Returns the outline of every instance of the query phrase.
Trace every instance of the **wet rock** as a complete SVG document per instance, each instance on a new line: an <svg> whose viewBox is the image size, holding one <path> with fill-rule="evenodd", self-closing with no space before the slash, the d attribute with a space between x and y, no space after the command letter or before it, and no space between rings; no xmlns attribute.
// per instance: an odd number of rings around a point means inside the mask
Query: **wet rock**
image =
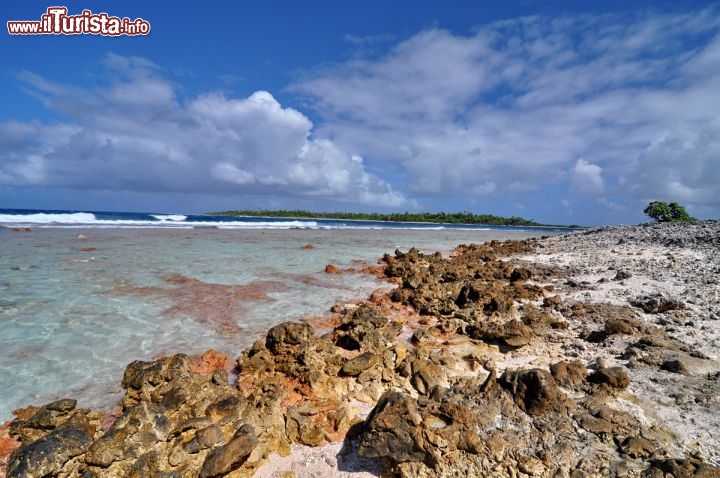
<svg viewBox="0 0 720 478"><path fill-rule="evenodd" d="M85 409L76 409L76 401L71 399L62 399L39 407L30 407L12 412L19 418L9 424L9 433L20 438L24 444L28 444L45 436L48 432L66 424L72 423L83 426L97 428L98 424L102 414ZM88 424L92 421L96 423L92 426Z"/></svg>
<svg viewBox="0 0 720 478"><path fill-rule="evenodd" d="M68 460L84 452L91 445L93 437L84 429L70 425L66 425L53 430L45 436L31 443L16 450L11 456L9 460L6 473L8 478L36 478L52 476L59 472Z"/></svg>
<svg viewBox="0 0 720 478"><path fill-rule="evenodd" d="M177 354L157 361L149 362L135 361L128 365L124 373L121 386L127 390L122 404L128 409L140 402L160 402L159 391L163 386L172 381L190 380L191 368L191 360L187 355Z"/></svg>
<svg viewBox="0 0 720 478"><path fill-rule="evenodd" d="M228 443L213 450L206 458L200 470L198 478L211 478L225 475L241 466L247 459L258 444L254 428L248 424L242 426Z"/></svg>

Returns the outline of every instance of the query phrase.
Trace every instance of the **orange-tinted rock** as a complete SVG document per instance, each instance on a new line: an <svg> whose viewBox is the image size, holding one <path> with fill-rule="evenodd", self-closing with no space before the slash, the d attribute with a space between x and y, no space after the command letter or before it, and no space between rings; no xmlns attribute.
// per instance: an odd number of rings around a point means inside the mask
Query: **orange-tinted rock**
<svg viewBox="0 0 720 478"><path fill-rule="evenodd" d="M216 371L220 369L228 369L230 362L226 355L211 349L209 349L201 356L192 361L191 370L196 373L204 375L211 375Z"/></svg>
<svg viewBox="0 0 720 478"><path fill-rule="evenodd" d="M22 444L18 438L19 437L14 437L9 434L10 421L0 426L0 476L4 476L3 470L4 470L8 462L9 457L12 452Z"/></svg>

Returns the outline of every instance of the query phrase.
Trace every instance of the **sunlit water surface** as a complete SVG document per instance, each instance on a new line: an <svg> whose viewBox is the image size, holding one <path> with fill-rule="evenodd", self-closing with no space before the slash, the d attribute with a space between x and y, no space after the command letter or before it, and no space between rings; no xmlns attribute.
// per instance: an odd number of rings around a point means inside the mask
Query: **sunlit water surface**
<svg viewBox="0 0 720 478"><path fill-rule="evenodd" d="M369 295L373 289L390 287L360 273L328 274L323 271L328 263L341 269L361 266L357 259L373 265L384 253L415 246L426 252L439 250L446 253L459 244L498 239L523 238L548 232L507 230L295 230L151 229L33 229L29 232L12 232L9 228L0 230L0 422L12 419L11 410L31 404L40 404L64 396L78 398L81 406L106 407L121 398L120 380L126 364L135 359L148 360L168 353L200 354L211 347L234 358L272 326L282 322L326 313L333 303Z"/></svg>

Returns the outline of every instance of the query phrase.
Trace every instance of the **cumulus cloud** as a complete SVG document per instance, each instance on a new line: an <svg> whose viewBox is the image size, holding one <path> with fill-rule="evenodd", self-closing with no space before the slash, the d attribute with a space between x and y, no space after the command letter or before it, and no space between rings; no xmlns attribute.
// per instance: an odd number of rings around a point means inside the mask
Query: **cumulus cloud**
<svg viewBox="0 0 720 478"><path fill-rule="evenodd" d="M110 84L96 90L57 84L30 72L22 72L19 77L28 92L65 118L64 122L50 124L12 121L0 124L0 185L119 191L198 193L295 197L388 207L405 205L409 201L388 183L366 171L362 160L328 140L313 136L313 123L299 111L282 106L269 92L259 91L246 98L230 98L218 93L209 93L180 101L177 91L178 87L162 75L160 67L146 59L109 55L104 63L110 70Z"/></svg>
<svg viewBox="0 0 720 478"><path fill-rule="evenodd" d="M591 195L595 196L603 194L604 189L602 174L602 169L597 165L589 163L583 159L579 159L572 170L571 183L571 190L576 193L584 195Z"/></svg>
<svg viewBox="0 0 720 478"><path fill-rule="evenodd" d="M351 60L311 71L292 86L324 119L319 130L339 147L395 164L412 177L412 191L420 197L479 195L501 197L541 189L558 198L563 194L612 195L614 203L637 203L657 197L685 201L720 215L720 122L716 113L720 110L720 20L716 6L697 11L666 14L643 12L637 16L587 15L556 18L531 17L509 20L479 27L469 36L435 28L423 31L399 43L379 58Z"/></svg>

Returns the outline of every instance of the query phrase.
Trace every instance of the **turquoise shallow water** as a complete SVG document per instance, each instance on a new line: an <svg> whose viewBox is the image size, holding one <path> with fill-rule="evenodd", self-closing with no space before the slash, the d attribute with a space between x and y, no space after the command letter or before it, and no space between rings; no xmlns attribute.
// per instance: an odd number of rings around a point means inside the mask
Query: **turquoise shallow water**
<svg viewBox="0 0 720 478"><path fill-rule="evenodd" d="M179 352L197 355L211 347L235 357L270 327L284 321L325 313L335 302L366 296L377 287L389 287L364 274L325 274L325 265L331 263L343 269L355 265L353 259L374 263L383 253L415 246L425 251L448 251L458 244L496 239L521 238L548 232L504 230L424 230L290 229L282 230L55 228L18 232L0 228L0 422L12 419L11 410L31 404L40 404L65 395L77 398L82 406L105 407L121 397L119 382L126 364L135 359L147 360L160 355ZM302 248L310 242L315 249Z"/></svg>

